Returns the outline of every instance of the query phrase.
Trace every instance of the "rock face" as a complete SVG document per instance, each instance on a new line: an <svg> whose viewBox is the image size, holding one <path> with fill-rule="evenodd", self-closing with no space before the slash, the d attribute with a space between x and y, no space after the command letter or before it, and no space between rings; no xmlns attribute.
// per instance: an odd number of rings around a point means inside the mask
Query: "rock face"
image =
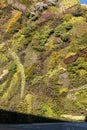
<svg viewBox="0 0 87 130"><path fill-rule="evenodd" d="M17 0L6 0L9 5L13 6L13 7L18 9L19 10L24 11L22 12L26 12L27 8L26 6L22 4Z"/></svg>
<svg viewBox="0 0 87 130"><path fill-rule="evenodd" d="M55 6L57 1L55 0L46 0L47 4L50 6Z"/></svg>
<svg viewBox="0 0 87 130"><path fill-rule="evenodd" d="M69 64L75 62L79 56L79 54L74 53L70 55L64 59L64 63L67 64Z"/></svg>
<svg viewBox="0 0 87 130"><path fill-rule="evenodd" d="M37 12L37 10L41 11L48 8L48 5L43 3L44 2L39 2L35 5L37 6L35 8Z"/></svg>
<svg viewBox="0 0 87 130"><path fill-rule="evenodd" d="M87 114L87 61L87 7L83 11L82 7L78 3L80 2L77 0L17 0L7 0L7 6L4 4L5 0L4 2L0 1L0 3L2 2L3 6L0 10L0 108L9 111L15 111L18 113L22 113L26 114L25 122L30 123L35 119L31 119L31 115L42 116L49 118L70 120L75 120L76 117L70 117L76 115L78 116L82 114L85 115ZM13 120L12 115L11 118L6 116L5 115L6 119L2 119L7 123L8 119ZM17 121L22 124L23 118L19 117ZM71 12L76 11L76 7L78 12L74 12L78 15L76 15ZM79 118L76 119L80 120ZM84 118L81 119L84 120Z"/></svg>
<svg viewBox="0 0 87 130"><path fill-rule="evenodd" d="M72 87L71 83L70 85L69 76L67 72L65 72L59 75L59 81L61 81L63 89L64 88L71 88Z"/></svg>
<svg viewBox="0 0 87 130"><path fill-rule="evenodd" d="M41 11L48 8L48 6L53 6L57 5L58 7L59 9L60 7L60 12L65 12L65 10L74 6L78 4L79 2L79 0L71 0L73 1L65 0L46 0L46 3L42 2L37 2L35 6L35 10L37 11L37 10ZM13 7L18 9L24 12L28 11L27 10L27 7L23 4L20 3L19 0L6 0L8 4L12 5Z"/></svg>

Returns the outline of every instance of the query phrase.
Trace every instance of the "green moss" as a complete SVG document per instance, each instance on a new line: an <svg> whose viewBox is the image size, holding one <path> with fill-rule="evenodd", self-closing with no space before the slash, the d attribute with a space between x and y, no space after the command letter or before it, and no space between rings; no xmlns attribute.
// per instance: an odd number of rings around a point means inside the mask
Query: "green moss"
<svg viewBox="0 0 87 130"><path fill-rule="evenodd" d="M32 79L32 75L33 76L35 71L36 65L35 64L33 65L32 66L27 68L25 71L26 80L30 79L31 77Z"/></svg>
<svg viewBox="0 0 87 130"><path fill-rule="evenodd" d="M60 109L60 104L56 104L55 100L56 102L56 100L47 99L49 100L45 102L45 101L42 102L41 109L41 113L40 111L42 117L44 115L46 117L57 119L60 119L61 114L65 113L64 112L63 109ZM58 100L57 99L57 101L58 101Z"/></svg>
<svg viewBox="0 0 87 130"><path fill-rule="evenodd" d="M8 76L8 78L4 83L0 85L1 89L0 90L1 99L2 97L2 95L7 91L9 87L14 74L15 73L10 73Z"/></svg>
<svg viewBox="0 0 87 130"><path fill-rule="evenodd" d="M51 29L47 29L49 28L45 29L45 28L46 27L42 28L41 29L36 31L33 37L31 44L34 50L35 48L36 51L40 51L41 52L45 50L45 44L47 43L48 39L50 36L54 31Z"/></svg>
<svg viewBox="0 0 87 130"><path fill-rule="evenodd" d="M55 33L56 38L57 37L62 36L60 35L64 33L62 32L65 32L65 30L63 26L61 25L57 27L56 26Z"/></svg>
<svg viewBox="0 0 87 130"><path fill-rule="evenodd" d="M64 22L64 23L57 27L56 27L55 31L55 35L56 37L60 37L63 42L65 42L69 41L70 36L69 31L70 30L72 29L73 25L72 24L68 22Z"/></svg>
<svg viewBox="0 0 87 130"><path fill-rule="evenodd" d="M44 32L41 32L39 36L39 39L40 45L44 45L47 41L47 40L49 37L54 31L50 29Z"/></svg>
<svg viewBox="0 0 87 130"><path fill-rule="evenodd" d="M46 105L43 106L43 110L44 108L45 113L44 113L46 117L51 117L51 118L55 116L57 116L53 111L51 107L53 106L50 106L46 104Z"/></svg>
<svg viewBox="0 0 87 130"><path fill-rule="evenodd" d="M11 64L11 66L9 68L9 72L12 73L16 72L17 66L16 64Z"/></svg>
<svg viewBox="0 0 87 130"><path fill-rule="evenodd" d="M3 82L5 83L0 84L0 95L2 95L5 88L7 84L8 80L7 80L5 81Z"/></svg>
<svg viewBox="0 0 87 130"><path fill-rule="evenodd" d="M2 97L2 99L3 101L8 100L13 97L16 92L17 92L18 86L19 85L18 82L19 78L18 77L18 73L16 73L12 76L14 77L12 78L8 88L5 92L4 90L4 93Z"/></svg>
<svg viewBox="0 0 87 130"><path fill-rule="evenodd" d="M81 28L79 33L80 33L84 34L74 39L74 35L72 41L73 42L71 42L69 47L69 51L76 52L78 52L84 50L87 46L87 32L86 31L82 32L80 31L82 31ZM85 27L86 29L86 26L82 26ZM77 27L77 29L78 29L78 28ZM74 33L74 32L73 31L73 33Z"/></svg>
<svg viewBox="0 0 87 130"><path fill-rule="evenodd" d="M73 85L73 86L78 87L87 83L87 77L86 79L87 75L87 62L83 59L85 58L80 57L76 60L77 61L73 63L68 65L67 71L68 70L71 82Z"/></svg>
<svg viewBox="0 0 87 130"><path fill-rule="evenodd" d="M18 34L20 35L16 37L15 35L12 40L12 44L11 44L13 48L17 49L20 45L24 45L22 44L25 37L23 36L25 35Z"/></svg>
<svg viewBox="0 0 87 130"><path fill-rule="evenodd" d="M71 23L67 22L65 25L65 29L68 31L72 29L73 25Z"/></svg>
<svg viewBox="0 0 87 130"><path fill-rule="evenodd" d="M25 26L20 30L19 31L19 32L14 34L14 35L10 42L11 42L11 47L15 49L13 50L17 50L19 48L23 48L28 45L31 41L32 40L32 36L33 36L36 29L36 28L35 24L31 24L30 27L28 24L26 28Z"/></svg>
<svg viewBox="0 0 87 130"><path fill-rule="evenodd" d="M68 42L70 37L71 36L67 33L63 33L65 34L61 34L61 36L60 36L63 42Z"/></svg>
<svg viewBox="0 0 87 130"><path fill-rule="evenodd" d="M11 41L11 47L15 49L13 50L17 50L19 47L22 48L27 45L31 42L31 38L29 37L26 38L24 35L19 33L20 34L16 34Z"/></svg>
<svg viewBox="0 0 87 130"><path fill-rule="evenodd" d="M55 29L55 35L57 35L58 36L56 33L59 33L60 32L60 34L70 30L70 29L72 29L73 26L72 23L69 22L65 22L60 25L58 27L56 27L56 29ZM60 36L60 35L59 36Z"/></svg>
<svg viewBox="0 0 87 130"><path fill-rule="evenodd" d="M53 51L51 55L49 60L48 69L52 69L56 67L54 66L57 66L59 62L59 57L58 52L54 51Z"/></svg>
<svg viewBox="0 0 87 130"><path fill-rule="evenodd" d="M74 42L74 40L70 43L69 50L69 51L74 52L74 53L82 50L85 49L86 45L85 47L84 43L78 42L76 39Z"/></svg>
<svg viewBox="0 0 87 130"><path fill-rule="evenodd" d="M79 103L84 105L85 108L85 104L87 107L87 99L86 101L87 96L87 92L83 90L79 90L81 91L75 93L76 96L78 101L79 101Z"/></svg>
<svg viewBox="0 0 87 130"><path fill-rule="evenodd" d="M36 26L34 25L29 26L25 27L22 29L22 33L25 37L26 38L32 35L31 34L31 33L36 30Z"/></svg>
<svg viewBox="0 0 87 130"><path fill-rule="evenodd" d="M24 100L20 102L16 108L16 111L19 112L27 114L30 114L32 111L32 105L33 95L31 94L27 94L24 99ZM32 120L32 119L31 118L31 120Z"/></svg>
<svg viewBox="0 0 87 130"><path fill-rule="evenodd" d="M64 21L69 22L69 20L73 17L72 14L65 14L63 18Z"/></svg>

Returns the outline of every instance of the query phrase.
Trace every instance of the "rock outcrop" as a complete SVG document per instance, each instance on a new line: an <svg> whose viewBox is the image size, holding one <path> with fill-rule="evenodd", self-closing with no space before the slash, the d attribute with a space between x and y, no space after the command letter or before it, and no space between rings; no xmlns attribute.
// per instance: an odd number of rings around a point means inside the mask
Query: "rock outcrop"
<svg viewBox="0 0 87 130"><path fill-rule="evenodd" d="M27 10L27 7L23 4L22 4L17 0L6 0L8 4L9 5L13 6L15 8L24 12L24 14Z"/></svg>

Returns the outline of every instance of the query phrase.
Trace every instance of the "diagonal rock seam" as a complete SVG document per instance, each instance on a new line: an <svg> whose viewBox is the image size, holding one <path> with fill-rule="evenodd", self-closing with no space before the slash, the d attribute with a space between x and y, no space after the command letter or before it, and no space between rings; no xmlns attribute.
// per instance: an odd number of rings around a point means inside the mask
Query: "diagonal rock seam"
<svg viewBox="0 0 87 130"><path fill-rule="evenodd" d="M77 92L81 90L87 89L87 84L84 85L79 87L80 88L71 89L70 92Z"/></svg>
<svg viewBox="0 0 87 130"><path fill-rule="evenodd" d="M18 69L21 75L21 97L22 99L24 95L24 91L26 82L25 74L24 67L21 62L19 57L18 56L14 51L9 48L8 47L9 54L12 58L17 66Z"/></svg>

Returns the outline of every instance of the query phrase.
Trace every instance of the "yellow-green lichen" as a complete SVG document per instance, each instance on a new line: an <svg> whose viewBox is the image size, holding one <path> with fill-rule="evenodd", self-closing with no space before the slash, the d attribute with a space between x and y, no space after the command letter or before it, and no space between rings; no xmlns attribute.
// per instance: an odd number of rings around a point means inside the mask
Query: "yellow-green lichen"
<svg viewBox="0 0 87 130"><path fill-rule="evenodd" d="M35 64L31 66L27 68L26 67L25 74L26 80L30 80L28 79L32 78L33 74L34 74L35 68L36 67Z"/></svg>
<svg viewBox="0 0 87 130"><path fill-rule="evenodd" d="M15 73L8 88L4 93L2 97L2 101L3 99L4 101L10 99L8 98L14 96L14 95L18 88L17 84L19 79L18 78L18 73Z"/></svg>
<svg viewBox="0 0 87 130"><path fill-rule="evenodd" d="M27 94L24 99L24 100L20 102L16 108L16 110L21 112L22 113L30 114L32 111L32 105L33 101L32 103L33 99L33 95L31 94Z"/></svg>

